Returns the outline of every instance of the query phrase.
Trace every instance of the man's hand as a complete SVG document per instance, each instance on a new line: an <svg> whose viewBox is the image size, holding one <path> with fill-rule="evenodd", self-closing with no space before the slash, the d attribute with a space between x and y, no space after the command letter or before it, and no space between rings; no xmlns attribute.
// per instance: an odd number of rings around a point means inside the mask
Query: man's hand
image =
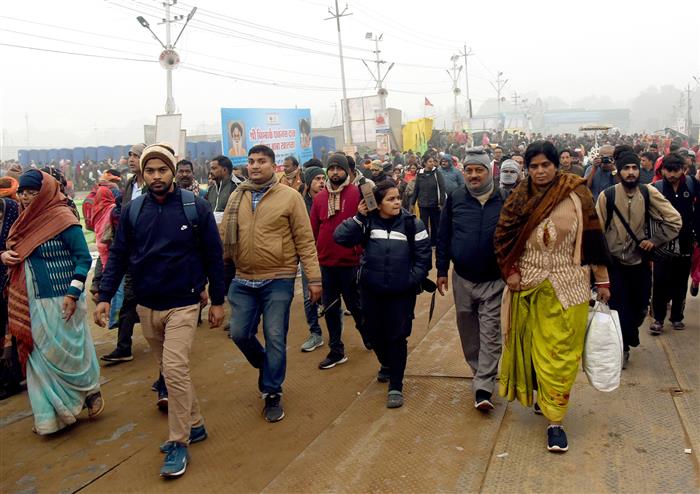
<svg viewBox="0 0 700 494"><path fill-rule="evenodd" d="M71 319L76 309L76 299L70 296L66 295L63 300L62 309L62 317L67 323Z"/></svg>
<svg viewBox="0 0 700 494"><path fill-rule="evenodd" d="M207 292L206 290L202 290L202 292L200 294L200 304L201 308L203 308L207 306L209 301Z"/></svg>
<svg viewBox="0 0 700 494"><path fill-rule="evenodd" d="M322 289L321 285L310 285L308 286L310 302L313 304L313 303L317 303L321 298L322 294Z"/></svg>
<svg viewBox="0 0 700 494"><path fill-rule="evenodd" d="M359 214L366 217L368 215L369 211L365 200L363 198L358 205L357 209Z"/></svg>
<svg viewBox="0 0 700 494"><path fill-rule="evenodd" d="M0 255L0 259L4 265L9 266L13 266L18 264L21 260L18 253L12 250L7 250Z"/></svg>
<svg viewBox="0 0 700 494"><path fill-rule="evenodd" d="M212 305L209 310L209 314L208 318L209 320L210 328L215 328L220 327L223 322L224 318L224 310L223 305Z"/></svg>
<svg viewBox="0 0 700 494"><path fill-rule="evenodd" d="M516 272L517 273L513 273L507 278L506 282L508 286L511 291L520 291L521 289L521 276L520 274Z"/></svg>
<svg viewBox="0 0 700 494"><path fill-rule="evenodd" d="M649 240L644 240L640 242L639 247L643 250L648 252L652 250L656 247L654 243Z"/></svg>
<svg viewBox="0 0 700 494"><path fill-rule="evenodd" d="M97 304L94 314L94 322L100 327L105 327L109 319L110 306L110 302L101 302Z"/></svg>
<svg viewBox="0 0 700 494"><path fill-rule="evenodd" d="M437 289L441 296L444 296L448 291L448 277L444 276L446 277L438 277L437 280L436 285L437 283Z"/></svg>

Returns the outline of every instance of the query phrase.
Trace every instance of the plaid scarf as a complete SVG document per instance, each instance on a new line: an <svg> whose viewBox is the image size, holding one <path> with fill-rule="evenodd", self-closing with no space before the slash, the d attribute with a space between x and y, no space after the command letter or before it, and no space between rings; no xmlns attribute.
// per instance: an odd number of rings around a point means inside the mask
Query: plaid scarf
<svg viewBox="0 0 700 494"><path fill-rule="evenodd" d="M336 214L337 212L341 210L341 194L345 187L350 184L350 179L349 174L343 183L335 190L332 189L330 180L326 180L326 189L328 193L328 218L330 218Z"/></svg>
<svg viewBox="0 0 700 494"><path fill-rule="evenodd" d="M185 190L189 190L189 191L193 192L196 197L200 197L200 185L197 180L193 180L193 182L190 186L186 187L185 186Z"/></svg>
<svg viewBox="0 0 700 494"><path fill-rule="evenodd" d="M258 192L272 187L279 183L277 178L274 174L269 180L261 184L257 184L248 180L242 182L230 196L223 215L220 228L220 235L222 239L224 250L224 259L233 259L238 235L238 215L241 202L246 191Z"/></svg>
<svg viewBox="0 0 700 494"><path fill-rule="evenodd" d="M531 184L531 177L523 181L513 190L503 207L495 232L494 241L497 260L504 279L508 277L524 251L526 243L535 228L550 215L556 206L573 192L581 199L583 224L582 265L610 265L610 257L591 193L585 184L585 179L568 173L558 172L550 185L544 188L537 188Z"/></svg>

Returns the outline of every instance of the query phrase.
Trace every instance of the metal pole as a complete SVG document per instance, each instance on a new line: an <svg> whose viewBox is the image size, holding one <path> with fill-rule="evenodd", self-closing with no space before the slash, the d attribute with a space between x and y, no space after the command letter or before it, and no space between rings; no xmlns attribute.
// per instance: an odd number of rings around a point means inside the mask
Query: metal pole
<svg viewBox="0 0 700 494"><path fill-rule="evenodd" d="M175 102L172 93L172 67L166 67L166 76L167 96L165 108L166 114L171 114L175 113ZM171 22L170 15L170 9L171 5L170 0L168 0L164 3L165 9L166 39L166 49L170 50L173 48L171 42L171 33L170 26Z"/></svg>
<svg viewBox="0 0 700 494"><path fill-rule="evenodd" d="M342 13L339 11L338 0L335 0L335 12L328 10L332 17L325 19L335 18L337 26L339 50L342 85L343 99L343 117L344 137L345 141L348 145L352 145L352 137L351 133L349 109L347 98L346 80L345 75L344 62L341 31L340 20L341 17L353 14L346 14L347 6Z"/></svg>
<svg viewBox="0 0 700 494"><path fill-rule="evenodd" d="M469 90L468 69L468 56L473 54L471 49L467 50L467 46L465 42L463 55L465 63L464 65L465 69L465 87L466 93L467 113L468 119L472 119L472 106L470 98Z"/></svg>
<svg viewBox="0 0 700 494"><path fill-rule="evenodd" d="M380 98L380 107L382 111L386 111L386 104L385 97L382 90L381 61L379 55L379 37L375 36L375 50L377 70L377 88Z"/></svg>

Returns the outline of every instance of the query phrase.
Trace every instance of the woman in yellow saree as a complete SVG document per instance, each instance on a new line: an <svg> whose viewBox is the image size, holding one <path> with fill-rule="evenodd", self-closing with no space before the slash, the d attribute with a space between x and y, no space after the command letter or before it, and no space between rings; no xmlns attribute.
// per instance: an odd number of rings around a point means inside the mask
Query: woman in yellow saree
<svg viewBox="0 0 700 494"><path fill-rule="evenodd" d="M558 151L551 142L537 141L529 145L524 157L529 176L511 193L501 213L494 240L498 263L507 285L502 306L502 323L504 344L499 393L510 401L516 399L526 407L534 406L535 412L544 414L550 423L547 432L549 450L555 452L568 451L568 441L561 423L568 408L570 392L575 380L584 345L590 289L590 270L594 275L599 298L605 302L610 298L608 274L609 255L590 191L581 177L559 171ZM532 399L537 389L537 403Z"/></svg>

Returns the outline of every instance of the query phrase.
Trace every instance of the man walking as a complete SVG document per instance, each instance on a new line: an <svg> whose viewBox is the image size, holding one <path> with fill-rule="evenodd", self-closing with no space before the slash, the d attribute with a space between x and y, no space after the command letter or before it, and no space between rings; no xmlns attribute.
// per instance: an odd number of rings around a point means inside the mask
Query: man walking
<svg viewBox="0 0 700 494"><path fill-rule="evenodd" d="M361 247L346 248L336 243L333 237L336 228L346 219L354 216L361 199L359 188L350 182L349 165L345 155L337 153L329 157L328 162L326 187L317 194L311 209L311 223L316 243L324 288L323 301L326 322L328 330L330 351L326 358L319 364L319 369L329 369L348 360L342 340L343 321L340 300L341 296L347 308L351 313L357 328L363 336L363 341L367 341L363 334L362 313L360 309L359 294L357 283L357 272L360 263Z"/></svg>
<svg viewBox="0 0 700 494"><path fill-rule="evenodd" d="M284 172L280 179L280 183L296 190L300 193L302 193L304 189L304 185L302 173L300 169L298 160L293 156L287 156L283 162L283 168Z"/></svg>
<svg viewBox="0 0 700 494"><path fill-rule="evenodd" d="M446 199L445 184L442 176L435 168L437 163L433 154L425 156L424 163L425 168L419 171L416 177L414 192L410 205L412 210L417 201L419 206L420 218L430 233L432 247L437 246L440 216L440 209Z"/></svg>
<svg viewBox="0 0 700 494"><path fill-rule="evenodd" d="M670 321L674 330L686 329L683 322L686 295L691 267L691 258L694 243L700 239L700 183L692 176L685 176L683 170L684 162L683 157L677 154L669 154L664 157L662 163L663 180L656 182L655 186L678 212L682 220L682 227L678 236L668 247L675 255L655 260L653 268L653 287L652 306L654 322L650 326L650 334L657 335L662 332L667 312L667 303L671 302Z"/></svg>
<svg viewBox="0 0 700 494"><path fill-rule="evenodd" d="M229 288L228 297L232 310L230 333L232 339L253 367L259 370L258 387L265 401L263 415L268 422L281 421L285 415L281 402L282 387L286 371L286 347L290 308L294 293L294 286L299 261L307 276L311 302L315 303L321 296L321 277L309 218L301 195L289 187L280 184L275 174L275 155L273 150L263 145L255 145L248 152L248 179L237 188L227 204L221 226L224 249L224 262L236 264L236 274ZM256 335L261 316L265 343L263 348Z"/></svg>
<svg viewBox="0 0 700 494"><path fill-rule="evenodd" d="M501 350L500 311L502 293L505 287L497 263L493 244L495 230L504 201L499 190L495 185L490 160L483 150L469 149L464 160L466 185L457 189L448 197L442 212L436 259L438 274L437 282L439 293L443 296L447 290L449 265L453 262L452 281L457 317L457 325L465 358L474 374L473 387L475 406L478 410L487 411L494 408L491 398L494 390Z"/></svg>
<svg viewBox="0 0 700 494"><path fill-rule="evenodd" d="M592 165L585 171L584 176L587 180L587 185L591 190L594 199L598 198L601 192L607 188L615 185L615 176L613 172L615 169L615 160L613 156L615 149L613 145L604 145L600 148L599 155L593 161Z"/></svg>
<svg viewBox="0 0 700 494"><path fill-rule="evenodd" d="M464 176L455 166L451 155L445 154L440 159L440 167L438 171L442 176L445 187L445 192L448 197L454 190L465 186L465 182Z"/></svg>
<svg viewBox="0 0 700 494"><path fill-rule="evenodd" d="M612 263L609 269L611 288L610 308L618 311L623 337L624 361L623 367L626 367L630 354L630 347L637 347L640 343L638 329L646 317L651 291L651 270L648 257L655 248L676 237L681 229L681 217L669 202L655 187L648 185L639 185L639 157L630 151L621 154L616 162L620 183L607 189L599 195L596 207L606 238L612 259ZM650 239L647 235L647 215L651 221L660 222L662 227L657 229Z"/></svg>
<svg viewBox="0 0 700 494"><path fill-rule="evenodd" d="M95 311L95 322L102 327L113 296L123 275L130 269L133 277L133 288L139 304L137 308L144 334L161 368L169 394L168 422L169 438L161 447L161 451L167 453L160 474L164 477L177 477L184 474L189 460L188 444L206 439L207 435L192 381L189 358L197 327L200 304L208 298L205 289L208 282L212 305L209 311L210 327L218 327L223 319L224 286L221 242L211 210L207 203L174 184L175 158L169 148L159 143L146 148L141 158L142 173L147 187L147 193L132 201L124 210L111 250L100 288L98 305Z"/></svg>
<svg viewBox="0 0 700 494"><path fill-rule="evenodd" d="M231 160L225 156L217 156L210 161L210 174L213 179L213 183L207 192L206 198L211 206L217 225L221 223L221 219L231 193L235 190L239 181L233 174L233 166Z"/></svg>
<svg viewBox="0 0 700 494"><path fill-rule="evenodd" d="M133 360L132 347L133 330L135 325L140 320L136 310L137 302L134 290L131 270L127 269L124 276L124 292L122 304L118 316L118 332L116 349L107 355L103 355L100 359L111 364L117 364ZM129 170L132 175L128 180L120 203L118 202L115 211L115 216L121 217L121 212L131 201L142 195L145 183L140 162L141 157L146 144L137 144L132 146L128 154L128 164ZM98 276L98 267L94 275ZM97 289L101 290L98 282ZM101 268L99 275L101 282ZM167 391L165 395L167 400Z"/></svg>

